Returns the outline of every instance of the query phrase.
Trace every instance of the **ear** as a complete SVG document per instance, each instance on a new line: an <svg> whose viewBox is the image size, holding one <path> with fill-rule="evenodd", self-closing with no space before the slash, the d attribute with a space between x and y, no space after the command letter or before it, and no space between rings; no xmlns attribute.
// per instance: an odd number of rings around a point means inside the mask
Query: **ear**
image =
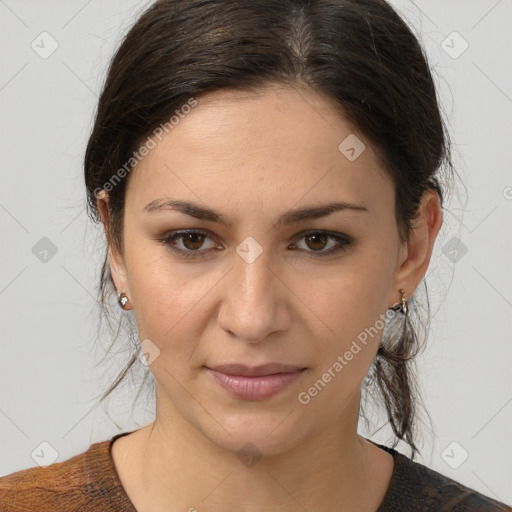
<svg viewBox="0 0 512 512"><path fill-rule="evenodd" d="M97 194L97 207L101 218L108 247L108 259L112 278L115 287L118 293L124 292L131 298L130 290L129 290L126 267L124 262L122 256L114 246L111 240L110 229L110 221L109 198L108 194L103 190Z"/></svg>
<svg viewBox="0 0 512 512"><path fill-rule="evenodd" d="M443 222L442 212L439 195L433 189L427 189L423 195L418 210L418 216L413 222L409 241L402 247L397 265L392 291L388 303L393 304L400 300L399 290L403 289L408 297L412 296L417 287L425 275L429 265L435 240Z"/></svg>

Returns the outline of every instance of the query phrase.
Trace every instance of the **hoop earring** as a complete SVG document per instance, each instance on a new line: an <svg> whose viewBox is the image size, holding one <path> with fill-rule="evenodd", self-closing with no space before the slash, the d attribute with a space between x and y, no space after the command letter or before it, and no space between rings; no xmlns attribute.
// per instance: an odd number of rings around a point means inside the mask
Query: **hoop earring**
<svg viewBox="0 0 512 512"><path fill-rule="evenodd" d="M408 312L408 302L407 300L405 291L402 289L400 289L399 292L401 295L401 301L392 306L390 309L401 313L405 316L407 316Z"/></svg>
<svg viewBox="0 0 512 512"><path fill-rule="evenodd" d="M119 293L118 296L117 301L119 305L123 310L127 310L128 309L126 306L129 301L129 299L126 293L122 292L123 293Z"/></svg>

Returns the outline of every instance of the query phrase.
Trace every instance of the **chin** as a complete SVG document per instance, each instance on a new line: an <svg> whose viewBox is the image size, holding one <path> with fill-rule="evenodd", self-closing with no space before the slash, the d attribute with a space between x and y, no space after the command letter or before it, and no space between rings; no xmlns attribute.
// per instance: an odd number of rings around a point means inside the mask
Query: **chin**
<svg viewBox="0 0 512 512"><path fill-rule="evenodd" d="M304 430L304 422L298 423L295 415L291 413L289 408L282 408L279 413L266 411L258 412L254 410L245 414L241 412L219 416L219 422L223 427L214 421L214 426L219 428L213 428L210 422L207 429L201 429L204 435L221 448L241 456L247 454L251 456L270 456L279 455L292 449L303 442L301 433L305 436L306 432L299 432L299 423Z"/></svg>

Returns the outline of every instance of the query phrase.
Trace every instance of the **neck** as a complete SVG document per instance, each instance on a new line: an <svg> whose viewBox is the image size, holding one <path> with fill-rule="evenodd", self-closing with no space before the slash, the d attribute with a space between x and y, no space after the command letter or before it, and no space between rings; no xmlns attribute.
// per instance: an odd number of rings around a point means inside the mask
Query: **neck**
<svg viewBox="0 0 512 512"><path fill-rule="evenodd" d="M132 439L123 456L126 461L130 460L130 475L125 474L125 479L131 482L129 496L139 512L179 510L224 510L230 508L247 512L266 510L289 512L301 509L318 512L353 510L375 511L384 496L392 472L392 457L357 434L359 397L355 397L339 417L339 421L329 430L311 436L292 449L273 455L261 455L256 448L252 454L247 444L242 452L227 450L214 443L189 423L175 410L165 410L166 414L159 414L154 422L126 437Z"/></svg>

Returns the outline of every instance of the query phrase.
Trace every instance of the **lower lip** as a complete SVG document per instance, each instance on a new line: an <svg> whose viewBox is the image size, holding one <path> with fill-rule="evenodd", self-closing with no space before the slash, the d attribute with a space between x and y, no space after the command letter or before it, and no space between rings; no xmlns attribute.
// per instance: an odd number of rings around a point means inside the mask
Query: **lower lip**
<svg viewBox="0 0 512 512"><path fill-rule="evenodd" d="M228 375L211 369L207 368L208 371L222 387L236 397L246 400L263 400L273 396L285 389L302 375L305 369L294 372L286 373L282 373L264 376L253 377Z"/></svg>

